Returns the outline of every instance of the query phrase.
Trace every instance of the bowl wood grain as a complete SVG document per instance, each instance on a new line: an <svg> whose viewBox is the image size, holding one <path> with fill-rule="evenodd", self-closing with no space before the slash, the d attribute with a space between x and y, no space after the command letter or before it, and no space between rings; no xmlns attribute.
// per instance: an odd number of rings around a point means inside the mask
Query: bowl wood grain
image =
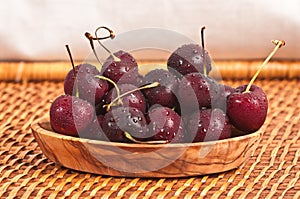
<svg viewBox="0 0 300 199"><path fill-rule="evenodd" d="M115 176L138 177L155 177L159 178L172 177L181 177L202 175L222 172L230 170L239 166L249 158L256 148L259 142L262 133L259 131L251 134L213 142L186 143L180 144L146 144L120 143L72 137L55 133L51 128L49 118L44 118L33 122L31 126L34 136L38 144L42 151L49 159L58 164L71 169L103 175Z"/></svg>

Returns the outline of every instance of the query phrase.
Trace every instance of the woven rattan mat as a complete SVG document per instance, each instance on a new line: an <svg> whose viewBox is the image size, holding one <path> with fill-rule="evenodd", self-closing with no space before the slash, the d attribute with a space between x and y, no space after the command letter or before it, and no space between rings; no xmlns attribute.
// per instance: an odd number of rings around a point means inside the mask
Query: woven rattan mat
<svg viewBox="0 0 300 199"><path fill-rule="evenodd" d="M218 174L190 178L160 179L122 178L103 176L80 172L57 166L43 155L32 135L30 128L31 122L47 114L50 106L50 100L63 93L63 81L26 81L20 83L5 81L0 81L0 194L0 198L97 198L101 197L108 198L210 198L300 198L300 88L300 77L291 79L261 79L256 82L257 85L262 86L268 95L270 106L267 120L262 128L264 135L259 145L251 159L237 169ZM227 79L224 83L235 86L248 82L245 80L233 80Z"/></svg>

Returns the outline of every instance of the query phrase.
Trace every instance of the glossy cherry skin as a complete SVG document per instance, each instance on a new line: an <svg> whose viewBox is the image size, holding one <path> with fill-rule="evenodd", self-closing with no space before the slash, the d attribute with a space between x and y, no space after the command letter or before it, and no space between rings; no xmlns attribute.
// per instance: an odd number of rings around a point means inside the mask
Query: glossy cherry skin
<svg viewBox="0 0 300 199"><path fill-rule="evenodd" d="M123 83L132 83L132 84L136 83L136 79L139 77L138 70L138 65L136 61L133 57L132 55L127 52L121 50L113 54L121 60L119 61L115 61L112 56L109 56L103 64L102 71L101 69L101 74L103 74L103 76L107 77L112 80L116 83L120 84Z"/></svg>
<svg viewBox="0 0 300 199"><path fill-rule="evenodd" d="M141 140L142 140L148 137L148 132L147 123L143 113L137 109L136 108L128 107L117 107L119 108L112 109L108 112L105 115L102 124L102 128L107 137L110 141L119 142L131 142L130 140L126 138L124 132L127 132L136 139Z"/></svg>
<svg viewBox="0 0 300 199"><path fill-rule="evenodd" d="M107 81L105 80L100 79L93 76L87 76L78 87L79 87L79 97L88 101L93 104L98 104L103 98L108 91L109 89L109 85Z"/></svg>
<svg viewBox="0 0 300 199"><path fill-rule="evenodd" d="M87 63L83 63L85 64L82 64L75 66L75 70L76 74L80 73L82 75L80 75L81 77L88 74L89 75L93 76L98 75L100 75L100 73L95 66L92 65ZM64 90L65 94L69 95L73 95L73 92L75 97L75 88L74 86L75 78L73 69L67 73L67 74L64 80Z"/></svg>
<svg viewBox="0 0 300 199"><path fill-rule="evenodd" d="M144 85L143 78L144 80L144 76L143 76L139 74L137 78L136 79L132 84L138 87L140 87Z"/></svg>
<svg viewBox="0 0 300 199"><path fill-rule="evenodd" d="M212 104L212 108L217 108L222 109L225 113L227 109L227 100L228 96L235 92L235 89L233 87L223 84L219 84L219 93L217 98L214 102L216 103Z"/></svg>
<svg viewBox="0 0 300 199"><path fill-rule="evenodd" d="M147 118L149 123L148 127L149 129L149 133L151 136L150 140L163 140L168 142L169 143L181 143L185 141L184 139L185 135L183 124L181 118L176 112L171 109L167 107L155 107L149 111Z"/></svg>
<svg viewBox="0 0 300 199"><path fill-rule="evenodd" d="M85 129L83 133L79 133L79 136L83 138L91 139L96 140L107 140L106 136L103 131L101 127L102 123L104 119L104 115L97 115L99 116L95 117L88 127Z"/></svg>
<svg viewBox="0 0 300 199"><path fill-rule="evenodd" d="M191 115L185 120L187 129L188 135L186 139L190 141L196 142L211 141L219 140L229 138L231 135L231 126L228 118L224 112L220 109L204 109L195 112Z"/></svg>
<svg viewBox="0 0 300 199"><path fill-rule="evenodd" d="M178 85L178 81L176 77L171 73L168 71L161 69L155 69L146 74L144 78L143 79L143 84L150 84L154 82L158 82L159 86L152 88L142 90L144 94L150 107L153 105L158 104L165 107L174 108L177 104L177 98L175 94L177 90Z"/></svg>
<svg viewBox="0 0 300 199"><path fill-rule="evenodd" d="M176 71L183 75L184 75L197 72L198 73L204 73L204 61L202 51L202 47L197 44L185 44L180 47L174 51L168 59L167 66L168 64L168 68L171 72L175 70ZM207 73L208 75L211 70L211 59L207 51L205 51L206 65Z"/></svg>
<svg viewBox="0 0 300 199"><path fill-rule="evenodd" d="M118 107L118 106L129 107L133 107L139 109L142 113L146 113L147 106L145 97L141 91L138 90L126 95L121 98L122 102L123 103L117 106ZM102 107L106 104L110 104L112 100L113 100L117 97L117 93L115 88L112 88L104 97L102 102L101 103ZM120 94L124 94L126 92L131 91L137 88L137 87L131 84L119 84L118 87L120 91ZM117 107L115 106L110 107L112 108ZM100 107L99 107L100 109L102 108ZM103 112L104 111L100 112L103 113Z"/></svg>
<svg viewBox="0 0 300 199"><path fill-rule="evenodd" d="M88 101L93 104L96 104L100 102L105 94L109 90L109 86L106 80L104 80L100 79L94 76L100 76L100 73L96 67L92 65L85 63L86 64L81 64L75 67L76 74L77 74L76 82L78 87L79 97ZM75 80L74 75L74 71L70 70L67 75L64 82L64 89L66 94L71 95L76 95L76 88L74 85Z"/></svg>
<svg viewBox="0 0 300 199"><path fill-rule="evenodd" d="M219 89L218 85L214 80L199 73L191 73L186 75L185 75L179 83L178 92L178 98L181 108L181 110L192 111L204 108L210 108L215 101L216 101L218 97Z"/></svg>
<svg viewBox="0 0 300 199"><path fill-rule="evenodd" d="M245 92L247 85L243 85L236 88L235 92L228 96L227 105L227 114L231 122L237 129L247 133L255 132L263 125L267 115L268 107L268 102L267 97L263 90L259 86L252 85L249 92Z"/></svg>
<svg viewBox="0 0 300 199"><path fill-rule="evenodd" d="M74 136L78 136L78 132L83 132L86 128L93 120L95 113L94 107L88 102L79 98L73 96L67 95L62 95L57 98L54 101L51 105L50 110L50 122L52 129L56 132L67 135Z"/></svg>

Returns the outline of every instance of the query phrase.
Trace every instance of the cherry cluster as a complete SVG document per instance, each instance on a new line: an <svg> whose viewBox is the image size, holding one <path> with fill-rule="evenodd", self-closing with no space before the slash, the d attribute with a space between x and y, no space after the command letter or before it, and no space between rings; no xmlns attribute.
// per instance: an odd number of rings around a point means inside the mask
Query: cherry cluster
<svg viewBox="0 0 300 199"><path fill-rule="evenodd" d="M155 69L143 76L139 74L138 64L133 56L128 52L120 51L113 53L106 49L100 41L102 38L86 33L96 58L99 60L92 41L97 40L110 54L100 69L93 65L86 63L74 66L70 51L67 46L73 68L67 75L64 82L64 94L56 98L53 102L50 109L50 120L51 126L54 131L62 134L100 140L104 140L116 142L153 143L174 143L197 142L218 140L257 131L263 124L266 118L268 107L267 97L263 90L252 84L260 70L254 77L248 85L243 85L235 88L219 83L209 76L212 61L208 53L204 48L203 31L202 27L202 46L195 44L186 44L181 46L172 53L167 62L167 70L161 69ZM283 41L275 40L276 47L272 54L280 47L284 45ZM115 36L110 29L103 27L110 32L110 37ZM260 69L266 64L267 59Z"/></svg>

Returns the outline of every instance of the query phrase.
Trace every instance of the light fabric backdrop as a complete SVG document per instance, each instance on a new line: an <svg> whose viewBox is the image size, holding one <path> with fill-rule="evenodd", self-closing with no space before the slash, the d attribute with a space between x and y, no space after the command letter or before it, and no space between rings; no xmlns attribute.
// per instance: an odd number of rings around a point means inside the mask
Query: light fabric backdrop
<svg viewBox="0 0 300 199"><path fill-rule="evenodd" d="M87 31L93 32L98 25L105 25L110 27L118 34L135 29L147 27L156 27L170 29L185 35L199 42L199 30L202 25L206 25L206 46L214 59L249 59L265 57L273 47L269 40L277 38L285 39L288 46L277 53L277 58L300 59L300 0L266 0L262 1L244 0L228 0L224 1L212 0L137 0L133 1L117 0L106 1L102 0L81 0L77 1L71 0L2 0L0 8L0 60L61 60L68 59L64 46L67 42L71 46L74 56L78 59L84 59L90 51L87 41L82 34Z"/></svg>

